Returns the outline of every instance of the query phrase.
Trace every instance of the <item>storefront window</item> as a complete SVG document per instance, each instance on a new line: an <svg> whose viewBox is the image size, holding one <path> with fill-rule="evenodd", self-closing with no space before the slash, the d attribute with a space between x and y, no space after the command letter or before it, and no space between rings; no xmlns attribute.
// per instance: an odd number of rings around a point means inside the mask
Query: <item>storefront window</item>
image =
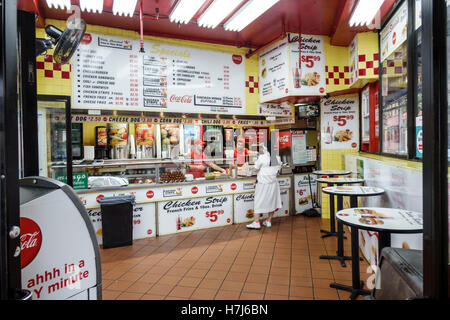
<svg viewBox="0 0 450 320"><path fill-rule="evenodd" d="M67 152L66 143L67 137L65 109L63 103L53 102L45 102L39 101L38 106L38 128L39 150L39 172L40 176L47 177L65 182L67 178L66 164L67 156ZM72 129L76 129L72 141L74 141L74 147L72 151L73 155L82 157L82 148L80 144L82 134L76 125Z"/></svg>
<svg viewBox="0 0 450 320"><path fill-rule="evenodd" d="M408 24L408 8L406 0L392 18L388 22L380 33L381 56L382 68L382 130L381 134L382 142L382 152L397 155L407 155L408 151L407 146L407 89L408 79L407 75L408 59L407 22Z"/></svg>
<svg viewBox="0 0 450 320"><path fill-rule="evenodd" d="M415 134L416 138L415 141L416 151L415 156L418 158L423 158L423 135L422 112L422 58L421 54L422 34L422 9L421 0L415 0L415 30L414 37L416 50L415 51L415 65L417 76L415 87L415 103L414 107L415 113L415 124L416 130Z"/></svg>
<svg viewBox="0 0 450 320"><path fill-rule="evenodd" d="M450 50L449 52L450 44L450 0L447 0L447 56L448 80L447 84L448 96L448 100L449 104L448 109L448 141L450 141ZM449 230L449 235L450 233L450 217L448 222ZM450 149L448 146L448 154L450 160ZM449 247L449 259L450 259L450 244ZM449 190L448 194L450 195L450 183L449 186ZM450 198L450 196L448 202L450 207ZM450 208L449 209L448 213L449 211L450 213ZM449 264L450 264L450 260L449 260Z"/></svg>

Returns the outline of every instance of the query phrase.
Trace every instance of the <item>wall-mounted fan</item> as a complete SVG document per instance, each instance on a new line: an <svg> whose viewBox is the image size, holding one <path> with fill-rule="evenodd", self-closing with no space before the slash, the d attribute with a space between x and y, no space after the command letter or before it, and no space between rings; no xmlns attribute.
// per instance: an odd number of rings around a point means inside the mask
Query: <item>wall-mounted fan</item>
<svg viewBox="0 0 450 320"><path fill-rule="evenodd" d="M39 38L36 39L36 57L55 46L53 57L54 61L59 64L64 64L68 63L75 52L83 37L86 30L86 24L83 19L75 18L69 21L64 31L61 30L52 25L45 26L45 30L47 34L51 39Z"/></svg>

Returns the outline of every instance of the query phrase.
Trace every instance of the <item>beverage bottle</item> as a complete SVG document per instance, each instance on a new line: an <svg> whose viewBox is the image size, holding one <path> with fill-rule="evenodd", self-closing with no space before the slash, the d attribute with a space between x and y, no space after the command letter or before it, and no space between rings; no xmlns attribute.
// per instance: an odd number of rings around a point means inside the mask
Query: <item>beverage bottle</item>
<svg viewBox="0 0 450 320"><path fill-rule="evenodd" d="M332 140L331 133L331 131L329 123L328 124L328 125L326 129L324 140L326 144L331 144Z"/></svg>
<svg viewBox="0 0 450 320"><path fill-rule="evenodd" d="M179 215L177 218L176 228L177 230L181 230L181 218Z"/></svg>
<svg viewBox="0 0 450 320"><path fill-rule="evenodd" d="M294 87L296 88L300 88L300 76L298 67L298 63L296 63L296 66L294 74Z"/></svg>

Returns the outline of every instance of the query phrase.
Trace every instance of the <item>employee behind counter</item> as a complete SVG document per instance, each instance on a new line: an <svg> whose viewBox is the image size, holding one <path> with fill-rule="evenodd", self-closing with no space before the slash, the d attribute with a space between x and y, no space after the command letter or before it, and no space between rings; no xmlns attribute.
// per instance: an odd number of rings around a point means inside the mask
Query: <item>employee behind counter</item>
<svg viewBox="0 0 450 320"><path fill-rule="evenodd" d="M247 161L247 157L250 156L254 156L258 155L258 152L253 150L249 150L249 149L245 147L245 138L241 136L237 139L237 144L235 149L234 147L234 157L237 161L237 165L238 167L242 167Z"/></svg>
<svg viewBox="0 0 450 320"><path fill-rule="evenodd" d="M226 170L217 165L211 161L207 161L208 158L203 151L203 145L206 145L202 140L198 139L194 141L193 151L188 154L188 157L194 160L203 160L201 161L196 161L191 163L187 165L188 169L186 173L188 174L192 174L194 178L201 178L205 176L204 171L207 165L214 170L222 173L226 173Z"/></svg>

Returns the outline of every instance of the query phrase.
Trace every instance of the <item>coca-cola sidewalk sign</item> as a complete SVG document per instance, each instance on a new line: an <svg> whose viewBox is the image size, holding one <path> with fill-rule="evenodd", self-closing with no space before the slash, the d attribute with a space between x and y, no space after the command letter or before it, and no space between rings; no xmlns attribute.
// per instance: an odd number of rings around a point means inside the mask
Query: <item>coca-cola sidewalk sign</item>
<svg viewBox="0 0 450 320"><path fill-rule="evenodd" d="M22 203L20 209L20 225L21 233L20 238L22 277L22 288L31 291L33 300L63 300L67 299L90 300L101 299L101 272L99 248L93 229L86 211L81 202L70 187L58 181L40 177L20 179L20 186L21 198L26 199ZM31 188L37 189L30 193Z"/></svg>
<svg viewBox="0 0 450 320"><path fill-rule="evenodd" d="M23 268L30 264L39 252L42 242L42 235L41 230L37 224L31 219L22 217L20 219L21 233L20 237L21 259L21 264L22 268Z"/></svg>

